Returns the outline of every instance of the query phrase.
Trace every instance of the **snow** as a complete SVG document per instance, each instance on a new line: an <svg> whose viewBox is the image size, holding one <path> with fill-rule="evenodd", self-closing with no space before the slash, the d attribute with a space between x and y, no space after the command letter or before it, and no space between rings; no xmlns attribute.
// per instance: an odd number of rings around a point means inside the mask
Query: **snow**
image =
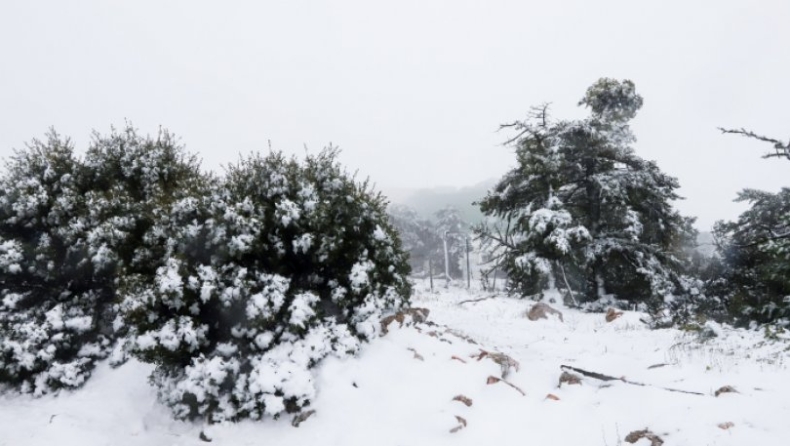
<svg viewBox="0 0 790 446"><path fill-rule="evenodd" d="M790 437L790 393L788 338L768 339L764 331L734 329L708 322L704 328L718 336L702 342L695 333L673 329L648 330L640 320L642 313L628 312L608 324L601 313L585 313L551 304L564 313L563 319L530 321L523 315L534 303L455 287L432 293L419 281L411 305L431 309L428 320L438 325L389 325L387 334L361 346L349 341L348 349L360 349L355 357L330 356L309 374L299 366L311 350L327 348L326 337L342 336L343 326L310 333L297 347L271 351L263 357L249 385L263 390L288 386L289 392L310 394L309 388L316 388L309 407L317 412L296 427L291 426L292 415L208 426L173 420L169 409L157 401L156 389L147 382L153 367L131 360L115 370L103 361L82 389L39 397L7 393L0 396L0 446L203 445L199 437L201 430L218 445L439 445L522 444L555 445L619 445L631 431L648 428L663 439L665 445L785 445ZM211 390L235 365L235 360L214 357L189 370L190 381L216 383L198 387ZM561 364L648 384L641 386L583 378L582 385L558 385ZM524 391L525 395L502 381L488 384L489 377L502 378L502 368L489 357L478 358L482 350L504 353L520 363L518 370L511 369L506 381ZM284 402L267 393L266 410L277 413ZM739 393L712 394L726 384L734 387ZM660 387L700 392L704 395L670 392ZM470 407L452 398L460 395L473 400ZM450 430L460 425L457 416L468 424L453 434ZM727 422L734 424L725 430L717 426ZM282 361L275 368L269 361Z"/></svg>
<svg viewBox="0 0 790 446"><path fill-rule="evenodd" d="M290 324L302 328L304 328L307 321L315 315L315 312L312 307L321 300L318 295L310 292L296 294L290 306L291 315L289 321Z"/></svg>

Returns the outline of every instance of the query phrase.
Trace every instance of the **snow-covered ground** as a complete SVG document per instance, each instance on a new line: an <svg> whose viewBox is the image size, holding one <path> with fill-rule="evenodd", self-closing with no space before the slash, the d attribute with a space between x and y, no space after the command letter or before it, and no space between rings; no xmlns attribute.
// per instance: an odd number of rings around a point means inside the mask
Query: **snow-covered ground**
<svg viewBox="0 0 790 446"><path fill-rule="evenodd" d="M364 347L358 357L326 360L315 372L319 395L311 406L316 412L298 427L293 427L291 418L205 427L171 420L168 410L157 403L154 390L146 381L151 366L132 361L116 370L102 364L82 390L54 397L0 396L0 446L204 445L199 436L202 429L215 445L463 445L508 444L611 446L625 444L628 433L646 428L662 438L665 445L790 445L790 341L766 339L763 333L710 326L719 336L702 343L696 335L674 330L648 330L639 319L644 315L629 312L607 324L603 314L588 314L561 308L565 319L530 321L524 315L534 302L499 297L464 303L460 301L486 297L484 293L451 288L430 294L420 282L412 305L430 309L429 321L435 324L399 327L393 322L387 335ZM621 381L604 382L583 376L582 385L558 385L562 364L649 385L640 387ZM480 351L504 353L519 363L502 381L502 366ZM738 393L713 394L724 385L734 386ZM698 395L667 391L663 387L703 393ZM648 438L635 443L648 446Z"/></svg>

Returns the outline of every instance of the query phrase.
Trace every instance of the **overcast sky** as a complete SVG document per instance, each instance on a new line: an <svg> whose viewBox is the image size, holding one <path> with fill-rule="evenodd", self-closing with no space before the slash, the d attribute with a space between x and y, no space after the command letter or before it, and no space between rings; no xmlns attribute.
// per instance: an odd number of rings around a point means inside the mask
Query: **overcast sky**
<svg viewBox="0 0 790 446"><path fill-rule="evenodd" d="M509 135L496 132L499 124L523 118L531 105L549 101L557 118L584 117L576 104L588 86L601 76L632 79L646 103L633 125L638 138L636 152L680 179L685 200L678 205L684 214L699 216L698 226L705 229L718 219L733 219L744 207L731 202L737 190L746 187L774 190L790 183L790 161L760 159L770 145L719 133L716 126L745 127L783 139L790 138L790 0L712 1L459 1L171 1L1 1L0 6L0 156L5 157L52 126L84 148L93 129L103 132L127 119L145 133L154 133L160 125L172 130L212 170L237 159L238 153L272 147L296 154L318 150L331 141L342 148L341 161L385 190L470 185L503 175L514 163L512 149L500 145Z"/></svg>

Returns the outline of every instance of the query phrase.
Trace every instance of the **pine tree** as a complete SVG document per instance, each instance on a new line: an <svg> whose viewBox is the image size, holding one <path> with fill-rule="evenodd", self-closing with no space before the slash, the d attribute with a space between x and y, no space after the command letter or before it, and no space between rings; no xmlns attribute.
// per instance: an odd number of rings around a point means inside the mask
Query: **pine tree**
<svg viewBox="0 0 790 446"><path fill-rule="evenodd" d="M764 323L790 317L790 265L790 238L781 236L790 231L790 189L784 188L777 194L748 189L739 193L737 200L750 202L751 207L734 222L717 222L714 232L720 244L724 266L722 278L727 286L719 286L718 281L710 281L707 293L725 299L730 315L736 321L745 322L752 320Z"/></svg>
<svg viewBox="0 0 790 446"><path fill-rule="evenodd" d="M766 323L780 322L786 325L790 324L790 189L784 188L777 193L748 189L741 191L735 201L749 202L750 208L739 216L735 222L717 222L714 232L719 244L723 265L723 277L708 281L706 288L708 294L724 300L730 316L734 321L744 323L751 321ZM790 142L784 142L743 129L735 130L720 129L725 133L737 134L769 143L773 146L773 151L764 154L762 158L784 158L790 160Z"/></svg>
<svg viewBox="0 0 790 446"><path fill-rule="evenodd" d="M580 103L591 110L590 118L578 121L552 121L547 106L535 108L527 120L503 126L518 132L509 142L514 144L518 165L502 179L480 204L482 212L504 222L505 230L499 234L490 227L480 226L478 231L483 240L500 247L503 253L501 263L508 274L513 291L523 295L534 295L554 283L580 293L588 301L598 300L606 295L637 302L659 303L663 297L679 291L681 285L680 274L686 260L682 247L694 239L693 220L681 216L671 207L671 201L679 199L677 180L661 172L655 163L638 158L631 145L636 141L628 125L643 103L632 82L601 79L590 87Z"/></svg>

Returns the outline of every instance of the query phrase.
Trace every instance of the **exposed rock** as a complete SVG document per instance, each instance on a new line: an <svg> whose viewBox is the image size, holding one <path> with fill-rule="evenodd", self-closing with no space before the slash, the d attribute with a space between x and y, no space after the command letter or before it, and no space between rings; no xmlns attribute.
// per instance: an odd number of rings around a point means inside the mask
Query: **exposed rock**
<svg viewBox="0 0 790 446"><path fill-rule="evenodd" d="M472 399L469 398L463 395L458 395L453 398L453 401L458 401L464 404L468 407L472 406L473 402Z"/></svg>
<svg viewBox="0 0 790 446"><path fill-rule="evenodd" d="M531 308L527 314L527 318L530 320L535 321L539 319L548 319L550 315L556 315L560 321L563 321L563 316L561 312L551 307L547 304L542 302L538 302Z"/></svg>
<svg viewBox="0 0 790 446"><path fill-rule="evenodd" d="M383 335L388 333L388 325L397 320L401 327L405 324L409 325L418 323L422 323L426 321L430 312L427 308L410 308L401 311L389 316L385 317L381 320L381 327Z"/></svg>
<svg viewBox="0 0 790 446"><path fill-rule="evenodd" d="M559 378L559 382L558 387L561 387L563 383L571 385L580 385L582 381L578 375L565 371L564 371Z"/></svg>
<svg viewBox="0 0 790 446"><path fill-rule="evenodd" d="M413 352L414 356L414 359L421 360L419 361L424 361L424 357L417 352L416 349L412 348L408 348L408 350Z"/></svg>
<svg viewBox="0 0 790 446"><path fill-rule="evenodd" d="M302 412L295 416L293 419L291 423L293 427L299 427L300 424L305 421L310 417L317 412L314 410L307 410L309 411Z"/></svg>
<svg viewBox="0 0 790 446"><path fill-rule="evenodd" d="M727 430L735 426L733 422L723 422L725 423L720 423L716 426L723 430Z"/></svg>
<svg viewBox="0 0 790 446"><path fill-rule="evenodd" d="M455 417L457 420L459 424L455 427L450 430L450 433L455 433L464 428L467 426L467 422L463 417L459 416L456 415Z"/></svg>
<svg viewBox="0 0 790 446"><path fill-rule="evenodd" d="M609 308L607 311L605 318L607 322L611 322L623 315L623 312L617 311L613 308Z"/></svg>
<svg viewBox="0 0 790 446"><path fill-rule="evenodd" d="M509 375L511 368L518 372L520 365L518 362L509 356L503 353L494 352L490 352L481 349L481 353L476 357L478 361L486 357L491 359L500 366L501 370L502 378L507 378L508 374Z"/></svg>
<svg viewBox="0 0 790 446"><path fill-rule="evenodd" d="M714 395L717 397L725 393L739 393L734 387L727 385L716 390Z"/></svg>
<svg viewBox="0 0 790 446"><path fill-rule="evenodd" d="M625 441L629 443L633 444L640 440L640 439L645 438L650 441L650 446L661 446L664 442L662 439L647 429L638 431L634 431L630 433L625 437Z"/></svg>
<svg viewBox="0 0 790 446"><path fill-rule="evenodd" d="M559 397L555 395L550 393L549 395L548 393L545 399L553 400L555 401L559 401L560 399Z"/></svg>

